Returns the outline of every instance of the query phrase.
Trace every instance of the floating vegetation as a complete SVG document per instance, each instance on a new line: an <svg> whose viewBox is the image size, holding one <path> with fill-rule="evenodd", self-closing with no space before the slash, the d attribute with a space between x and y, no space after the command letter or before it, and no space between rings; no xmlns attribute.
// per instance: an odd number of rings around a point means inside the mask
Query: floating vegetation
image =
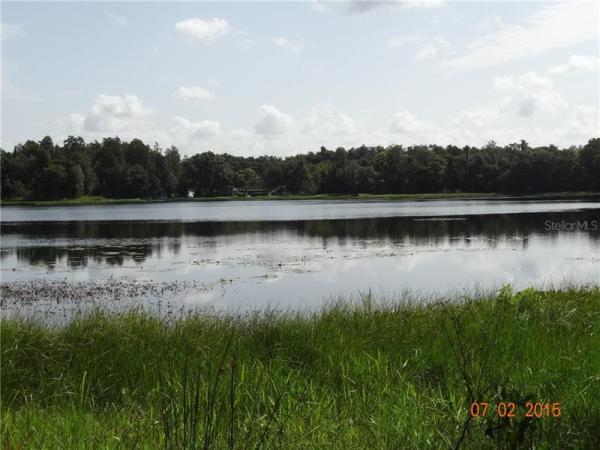
<svg viewBox="0 0 600 450"><path fill-rule="evenodd" d="M69 322L73 317L99 310L115 312L129 310L136 310L154 313L162 317L179 316L206 306L203 302L187 302L188 298L200 299L221 283L202 283L195 281L180 281L158 282L154 281L117 279L79 281L38 279L38 280L8 282L0 283L0 306L5 316L38 319L46 323L52 324Z"/></svg>
<svg viewBox="0 0 600 450"><path fill-rule="evenodd" d="M192 290L197 291L210 289L206 284L193 281L179 281L159 282L139 280L127 280L119 279L75 281L61 280L55 281L40 279L42 280L19 281L0 284L0 305L4 307L11 303L28 304L43 300L52 300L57 302L66 301L77 301L89 299L98 299L119 301L119 300L143 297L163 297L168 295L179 294Z"/></svg>

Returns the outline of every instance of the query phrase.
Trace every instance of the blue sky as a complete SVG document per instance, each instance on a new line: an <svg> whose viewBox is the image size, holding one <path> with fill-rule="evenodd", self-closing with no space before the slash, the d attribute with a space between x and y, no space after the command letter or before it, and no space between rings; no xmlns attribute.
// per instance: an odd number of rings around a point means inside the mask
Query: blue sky
<svg viewBox="0 0 600 450"><path fill-rule="evenodd" d="M2 146L6 149L29 138L38 139L47 134L60 141L70 134L83 135L87 141L117 134L126 139L137 137L162 146L177 145L185 155L208 150L244 155L289 154L343 146L431 143L480 145L492 139L503 145L524 138L534 144L578 145L599 134L598 4L594 2L452 2L440 0L398 0L391 2L314 2L52 3L2 2Z"/></svg>

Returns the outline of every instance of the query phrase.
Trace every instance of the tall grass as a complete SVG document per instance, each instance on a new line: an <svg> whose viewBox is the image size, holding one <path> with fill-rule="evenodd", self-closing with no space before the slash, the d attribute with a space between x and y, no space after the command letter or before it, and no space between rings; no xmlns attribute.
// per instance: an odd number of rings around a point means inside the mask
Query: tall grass
<svg viewBox="0 0 600 450"><path fill-rule="evenodd" d="M98 313L55 328L31 322L8 320L2 322L1 418L2 445L8 448L162 448L167 449L314 448L600 448L600 288L576 287L542 292L531 289L515 293L508 287L489 297L449 299L432 304L415 302L381 303L367 296L360 306L339 303L311 316L274 313L239 317L198 315L170 321L138 313L111 315ZM469 406L472 401L512 401L518 405L516 418L501 418L494 411L483 418L470 418ZM561 402L561 417L524 418L525 401Z"/></svg>

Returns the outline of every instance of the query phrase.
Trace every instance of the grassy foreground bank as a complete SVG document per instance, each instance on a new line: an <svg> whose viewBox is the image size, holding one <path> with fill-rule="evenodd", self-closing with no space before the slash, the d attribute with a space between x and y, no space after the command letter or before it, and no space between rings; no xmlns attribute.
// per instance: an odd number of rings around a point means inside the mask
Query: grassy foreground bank
<svg viewBox="0 0 600 450"><path fill-rule="evenodd" d="M111 316L99 314L78 320L66 327L52 328L15 320L4 320L1 327L2 346L1 397L3 448L163 448L172 449L211 448L373 449L386 448L600 448L600 287L590 287L541 292L530 289L515 294L507 286L490 298L460 299L428 306L410 301L381 305L367 297L360 306L333 306L310 317L273 314L238 318L202 315L167 321L136 313ZM560 402L561 417L526 418L524 405L526 401ZM488 401L491 407L486 417L469 419L470 401ZM515 418L498 417L496 406L501 401L516 402Z"/></svg>
<svg viewBox="0 0 600 450"><path fill-rule="evenodd" d="M499 200L503 199L508 200L595 200L600 199L600 192L559 192L557 193L545 193L521 195L510 195L494 193L434 193L412 194L376 194L338 195L328 194L306 195L271 195L250 197L232 196L180 198L156 199L113 199L97 196L84 196L74 199L48 200L0 200L0 206L78 206L112 204L155 203L188 202L233 201L256 200L351 200L396 201L445 200L481 200L490 199Z"/></svg>

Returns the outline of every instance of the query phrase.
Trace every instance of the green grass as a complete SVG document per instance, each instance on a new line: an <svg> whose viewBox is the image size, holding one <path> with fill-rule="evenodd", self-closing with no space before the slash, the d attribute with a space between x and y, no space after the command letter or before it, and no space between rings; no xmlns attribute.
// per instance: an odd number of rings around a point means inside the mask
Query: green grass
<svg viewBox="0 0 600 450"><path fill-rule="evenodd" d="M180 202L236 201L253 200L353 200L393 201L438 200L453 199L457 200L480 199L521 199L542 200L546 199L561 200L573 200L596 199L600 198L600 193L588 192L563 192L561 193L546 193L522 195L511 195L492 193L433 193L411 194L365 194L351 195L347 194L339 195L329 194L307 195L274 195L250 197L227 196L186 198L152 199L113 199L97 196L85 196L74 199L48 200L26 200L22 199L14 200L0 199L0 206L78 206L104 204L157 203Z"/></svg>
<svg viewBox="0 0 600 450"><path fill-rule="evenodd" d="M366 296L359 306L334 305L310 316L269 314L239 317L198 315L168 321L139 313L99 314L80 318L63 327L50 327L30 322L5 319L2 324L1 412L3 448L74 449L149 448L181 449L261 448L316 449L535 448L539 449L600 448L600 287L575 287L543 292L530 289L514 294L508 286L496 294L477 298L456 298L430 305L409 300L381 303ZM469 403L474 400L491 402L491 412L499 400L517 402L517 416L506 420L489 411L487 418L469 419ZM524 418L524 401L561 402L561 417Z"/></svg>
<svg viewBox="0 0 600 450"><path fill-rule="evenodd" d="M120 204L141 203L145 203L149 201L144 199L110 199L99 196L83 196L78 198L55 200L25 200L21 199L17 200L10 200L2 199L0 203L1 206L80 206L102 204Z"/></svg>

